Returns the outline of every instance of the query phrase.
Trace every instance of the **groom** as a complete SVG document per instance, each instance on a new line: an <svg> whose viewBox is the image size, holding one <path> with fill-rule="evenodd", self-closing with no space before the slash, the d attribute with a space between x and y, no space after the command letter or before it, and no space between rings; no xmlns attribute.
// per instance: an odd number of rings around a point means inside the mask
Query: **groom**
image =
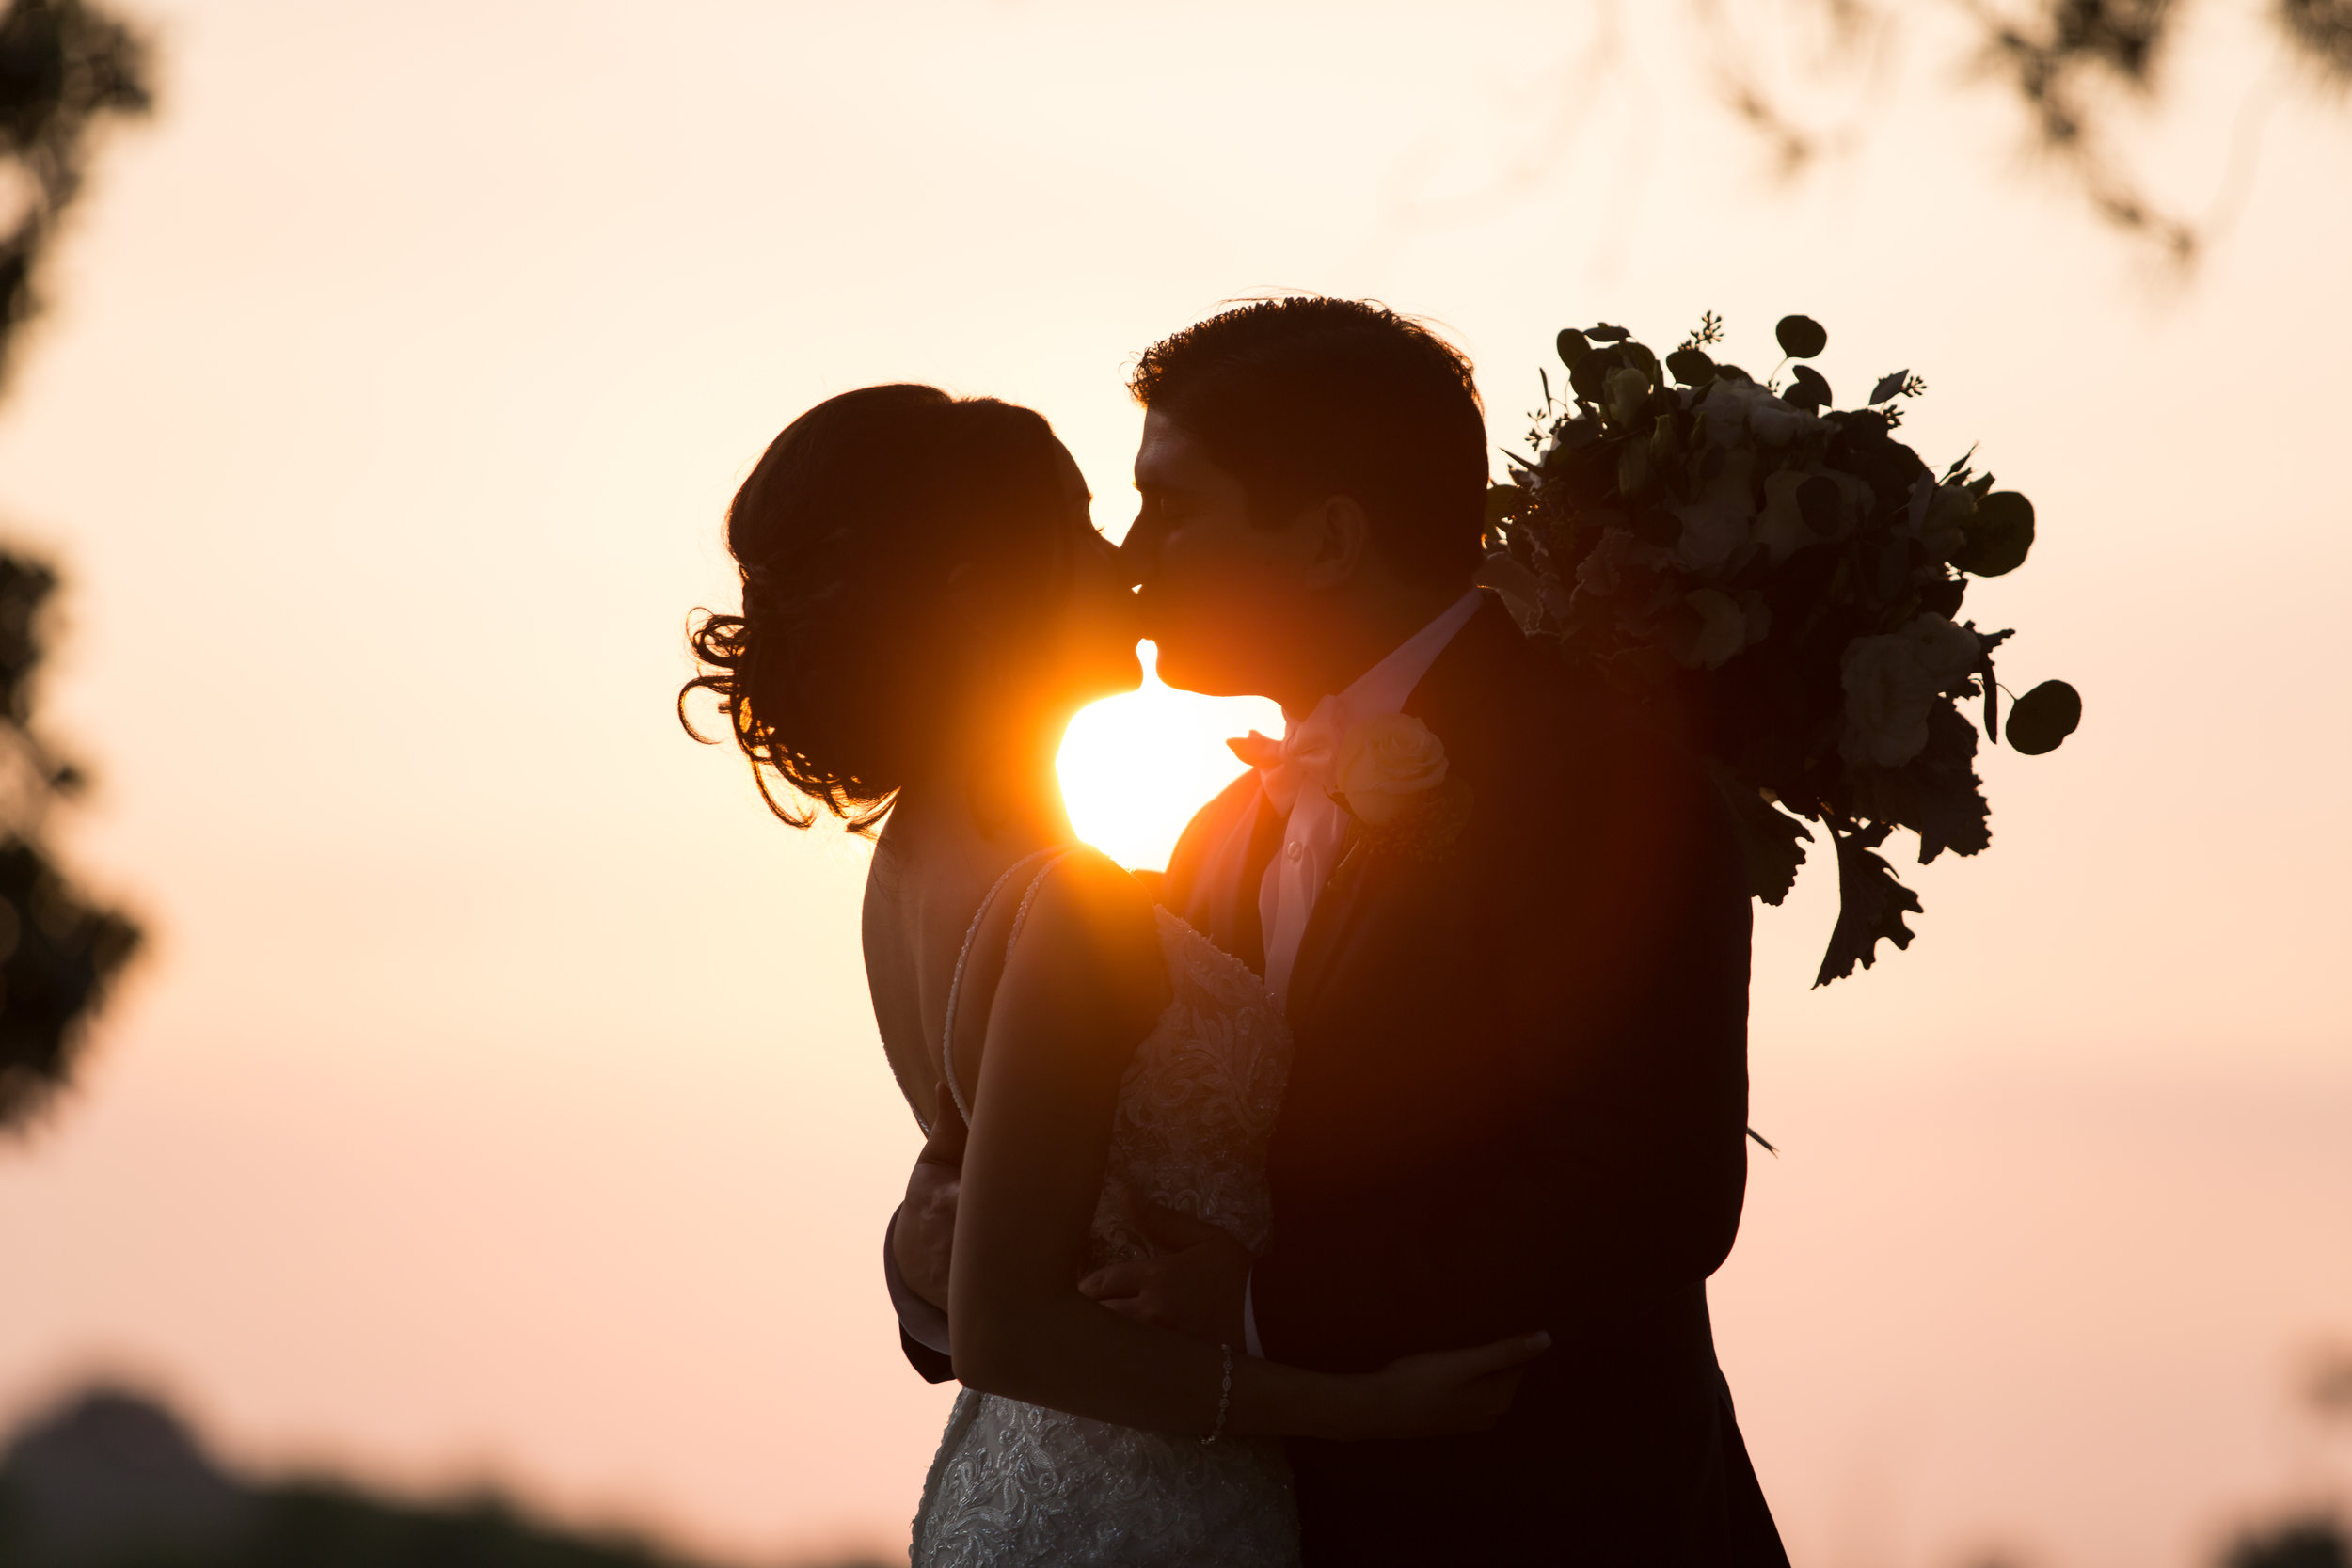
<svg viewBox="0 0 2352 1568"><path fill-rule="evenodd" d="M1735 1239L1744 1188L1749 903L1738 858L1671 713L1633 710L1600 681L1575 678L1471 580L1481 560L1486 438L1469 364L1427 330L1365 302L1292 297L1232 309L1153 346L1130 381L1148 416L1135 472L1143 506L1125 545L1164 680L1197 692L1273 696L1290 721L1284 739L1243 748L1255 766L1194 817L1165 873L1163 902L1263 976L1292 1022L1295 1055L1269 1156L1275 1242L1255 1259L1215 1228L1163 1216L1163 1256L1101 1271L1083 1289L1117 1309L1282 1361L1339 1372L1543 1326L1555 1340L1498 1428L1478 1436L1406 1442L1290 1442L1309 1568L1440 1562L1786 1565L1714 1356L1704 1285ZM934 1381L951 1375L936 1309L952 1212L952 1166L932 1148L917 1168L888 1249L909 1357Z"/></svg>

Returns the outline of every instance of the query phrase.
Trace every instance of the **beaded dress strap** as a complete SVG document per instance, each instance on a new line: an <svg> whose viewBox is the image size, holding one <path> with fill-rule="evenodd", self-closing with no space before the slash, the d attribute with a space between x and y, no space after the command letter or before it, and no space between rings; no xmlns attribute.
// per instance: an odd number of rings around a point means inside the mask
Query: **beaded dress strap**
<svg viewBox="0 0 2352 1568"><path fill-rule="evenodd" d="M988 912L1000 893L1017 872L1041 856L1046 857L1026 888L1007 941L1008 958L1044 877L1075 847L1064 847L1033 852L1009 865L992 886L974 914L953 970L943 1025L941 1056L944 1075L955 1106L968 1127L971 1119L970 1107L958 1082L953 1060L956 1017L961 984L974 943Z"/></svg>

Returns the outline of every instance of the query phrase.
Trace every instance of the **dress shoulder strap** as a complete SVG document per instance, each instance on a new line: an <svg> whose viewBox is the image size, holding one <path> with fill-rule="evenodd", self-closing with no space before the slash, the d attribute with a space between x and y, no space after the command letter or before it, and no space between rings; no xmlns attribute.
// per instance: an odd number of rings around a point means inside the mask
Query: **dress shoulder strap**
<svg viewBox="0 0 2352 1568"><path fill-rule="evenodd" d="M1015 862L1003 872L983 897L971 921L952 972L942 1033L941 1051L943 1073L957 1109L968 1127L971 1119L970 1106L958 1081L953 1057L958 1008L962 982L973 947L987 914L1005 887L1025 867L1041 862L1025 891L1007 941L1007 954L1019 935L1037 893L1048 874L1075 847L1066 846L1037 851Z"/></svg>

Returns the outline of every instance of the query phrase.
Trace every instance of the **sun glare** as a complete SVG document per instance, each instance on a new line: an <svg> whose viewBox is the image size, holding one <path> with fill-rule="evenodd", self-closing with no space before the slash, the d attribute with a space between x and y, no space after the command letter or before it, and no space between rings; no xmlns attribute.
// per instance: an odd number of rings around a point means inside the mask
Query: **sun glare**
<svg viewBox="0 0 2352 1568"><path fill-rule="evenodd" d="M1091 705L1073 719L1058 758L1058 772L1072 821L1080 837L1124 865L1136 868L1163 868L1189 816L1244 768L1224 742L1253 728L1279 736L1283 722L1278 705L1265 698L1208 698L1168 688L1156 677L1153 652L1147 643L1146 675L1140 689Z"/></svg>

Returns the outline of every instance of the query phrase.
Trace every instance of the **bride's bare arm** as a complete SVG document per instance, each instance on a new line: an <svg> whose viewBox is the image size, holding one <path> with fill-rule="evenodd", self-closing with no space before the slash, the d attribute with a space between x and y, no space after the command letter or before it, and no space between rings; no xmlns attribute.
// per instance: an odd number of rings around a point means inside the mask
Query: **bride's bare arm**
<svg viewBox="0 0 2352 1568"><path fill-rule="evenodd" d="M1217 1418L1224 1368L1219 1347L1131 1321L1081 1294L1075 1286L1102 1183L1119 1088L1133 1052L1166 1005L1168 980L1149 899L1125 873L1089 855L1063 861L1039 891L991 1006L977 1083L963 1083L974 1112L958 1202L948 1294L954 1365L962 1382L982 1390L1126 1426L1206 1434ZM1371 1375L1327 1375L1248 1358L1237 1344L1226 1432L1338 1438L1420 1435L1477 1430L1498 1418L1515 1390L1518 1370L1543 1348L1533 1338L1410 1359Z"/></svg>

